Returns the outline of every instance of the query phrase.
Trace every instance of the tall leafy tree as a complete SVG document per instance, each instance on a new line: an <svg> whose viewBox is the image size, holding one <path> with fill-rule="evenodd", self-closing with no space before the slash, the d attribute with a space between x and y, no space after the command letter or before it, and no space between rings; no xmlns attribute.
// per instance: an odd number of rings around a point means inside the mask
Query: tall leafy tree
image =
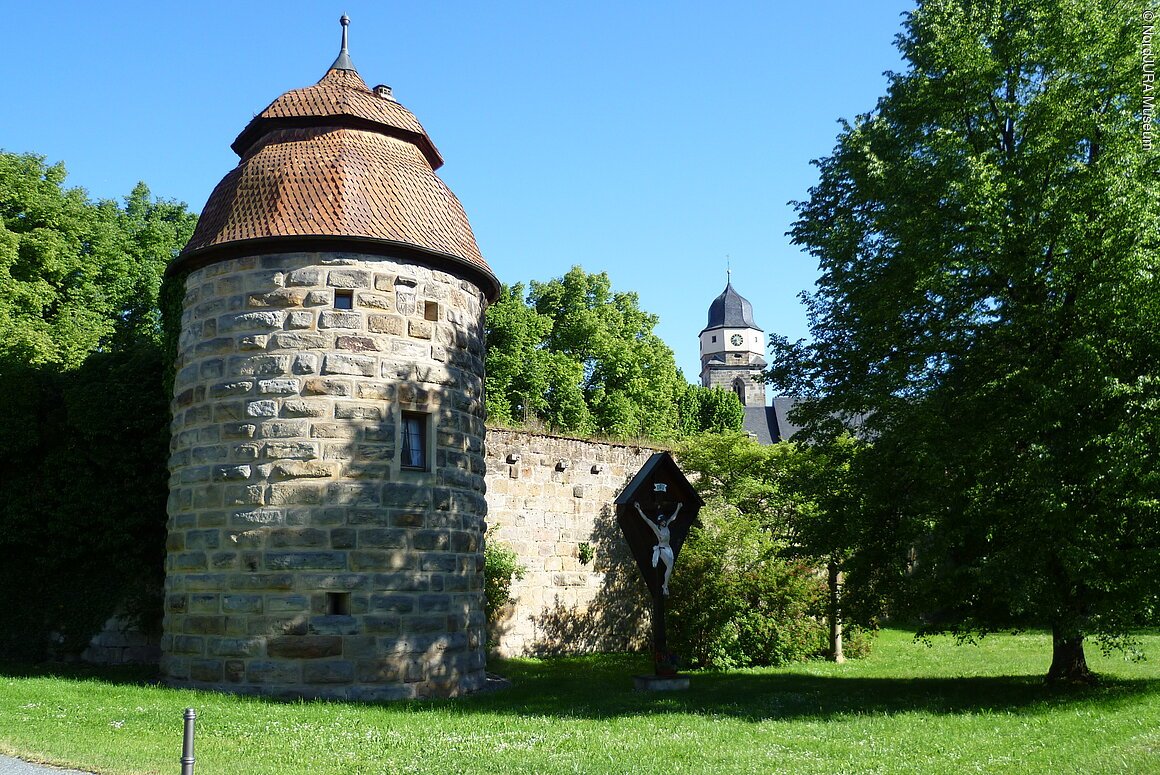
<svg viewBox="0 0 1160 775"><path fill-rule="evenodd" d="M551 427L580 432L592 432L595 424L582 392L583 368L581 363L563 353L549 349L545 344L554 322L528 304L524 286L519 283L513 286L503 285L499 299L488 307L486 328L487 364L486 400L489 418L499 422L521 424L536 420L543 421Z"/></svg>
<svg viewBox="0 0 1160 775"><path fill-rule="evenodd" d="M698 385L687 385L678 402L681 434L688 436L706 432L736 431L741 429L744 419L744 408L736 394L732 391L719 387L709 388Z"/></svg>
<svg viewBox="0 0 1160 775"><path fill-rule="evenodd" d="M798 206L792 237L820 262L817 291L808 298L812 342L777 341L773 381L809 399L802 412L816 438L832 438L842 418L869 413L865 431L875 442L859 462L866 503L850 590L888 596L894 610L921 613L928 631L974 633L1035 622L1051 626L1054 646L1049 679L1088 679L1083 644L1089 634L1120 643L1133 625L1156 621L1160 589L1160 381L1160 277L1157 266L1160 157L1142 149L1141 1L1130 0L927 0L910 14L897 41L906 63L872 113L843 126L832 154L818 162L821 180Z"/></svg>
<svg viewBox="0 0 1160 775"><path fill-rule="evenodd" d="M7 397L6 411L0 415L0 459L5 467L0 485L0 597L12 604L7 610L11 626L0 637L0 651L38 657L49 646L49 632L67 650L79 649L113 611L149 608L157 600L162 574L167 490L168 390L164 380L158 295L163 268L192 233L195 218L182 204L154 200L142 183L122 202L91 202L82 189L64 187L64 165L47 165L40 156L0 153L0 394Z"/></svg>
<svg viewBox="0 0 1160 775"><path fill-rule="evenodd" d="M521 284L504 290L499 301L489 308L487 322L488 366L487 384L489 413L495 418L519 422L534 417L564 432L599 433L625 437L670 438L678 432L677 400L685 386L672 352L653 331L659 318L640 309L637 293L613 291L606 273L589 274L577 265L564 276L545 282L532 281L523 305Z"/></svg>

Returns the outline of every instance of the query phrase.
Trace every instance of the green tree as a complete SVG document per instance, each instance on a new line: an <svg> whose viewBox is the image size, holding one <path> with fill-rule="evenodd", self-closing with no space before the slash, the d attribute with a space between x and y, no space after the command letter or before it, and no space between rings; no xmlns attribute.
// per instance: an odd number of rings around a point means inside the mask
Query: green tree
<svg viewBox="0 0 1160 775"><path fill-rule="evenodd" d="M518 283L513 286L503 285L499 299L488 307L485 336L487 349L486 399L489 418L498 422L522 424L538 419L555 428L579 432L593 432L595 424L581 391L583 368L579 362L562 353L547 349L546 342L553 325L552 319L538 312L526 302L524 285Z"/></svg>
<svg viewBox="0 0 1160 775"><path fill-rule="evenodd" d="M741 429L744 418L744 408L736 394L732 391L721 388L708 388L698 385L687 385L680 396L678 404L681 435L690 436L705 432L737 431Z"/></svg>
<svg viewBox="0 0 1160 775"><path fill-rule="evenodd" d="M1157 267L1160 157L1142 149L1141 1L1096 0L929 0L910 14L898 42L906 63L872 113L844 126L831 155L819 161L820 181L798 207L792 237L820 262L821 278L808 302L812 342L775 341L773 382L808 399L800 415L817 439L833 438L842 419L867 414L865 434L875 442L856 466L865 502L849 578L852 591L887 598L893 611L922 614L928 632L976 633L1037 622L1051 626L1054 646L1048 679L1089 679L1083 648L1087 635L1117 645L1135 625L1157 621L1160 568L1160 389L1159 278Z"/></svg>
<svg viewBox="0 0 1160 775"><path fill-rule="evenodd" d="M10 628L0 636L0 651L38 657L49 645L49 632L65 650L78 650L116 608L135 613L158 605L164 553L167 487L168 389L164 383L158 294L163 268L192 233L195 217L183 205L153 200L142 183L121 204L89 201L83 189L64 188L64 165L46 165L42 157L0 153L0 392L8 400L0 419L0 457L5 463L0 483L0 535L0 596L9 602Z"/></svg>
<svg viewBox="0 0 1160 775"><path fill-rule="evenodd" d="M811 569L812 574L827 568L829 600L818 608L830 622L829 657L841 662L843 606L840 596L841 575L845 570L855 538L851 528L860 507L860 495L853 476L851 465L864 445L846 434L823 444L804 445L788 442L764 446L742 432L706 433L686 440L680 447L679 457L682 468L693 478L701 495L708 500L725 504L740 518L753 522L768 535L779 561ZM848 613L850 619L861 627L873 621L875 610L864 605Z"/></svg>
<svg viewBox="0 0 1160 775"><path fill-rule="evenodd" d="M862 498L854 473L854 466L865 445L850 434L843 434L829 441L805 445L794 445L792 454L787 456L783 488L792 494L794 506L789 515L790 552L825 565L829 598L825 609L829 625L829 647L827 655L832 661L844 662L843 633L847 606L843 598L844 576L856 539L852 526L857 524ZM863 623L873 622L876 609L863 607L862 612L852 618Z"/></svg>
<svg viewBox="0 0 1160 775"><path fill-rule="evenodd" d="M488 367L487 384L489 413L498 420L519 422L535 417L558 431L665 439L675 436L678 430L677 399L684 385L672 352L653 331L658 317L641 310L636 293L613 292L607 274L588 274L575 266L565 276L546 282L532 281L525 304L521 304L522 284L505 288L499 300L489 308L487 320Z"/></svg>

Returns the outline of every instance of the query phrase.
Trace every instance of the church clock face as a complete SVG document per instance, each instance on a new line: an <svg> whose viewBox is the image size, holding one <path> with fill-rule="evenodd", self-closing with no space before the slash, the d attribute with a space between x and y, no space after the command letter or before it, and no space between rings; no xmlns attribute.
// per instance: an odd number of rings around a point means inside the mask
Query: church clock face
<svg viewBox="0 0 1160 775"><path fill-rule="evenodd" d="M741 346L743 342L743 337L739 334L733 334L730 339L731 344L736 347Z"/></svg>

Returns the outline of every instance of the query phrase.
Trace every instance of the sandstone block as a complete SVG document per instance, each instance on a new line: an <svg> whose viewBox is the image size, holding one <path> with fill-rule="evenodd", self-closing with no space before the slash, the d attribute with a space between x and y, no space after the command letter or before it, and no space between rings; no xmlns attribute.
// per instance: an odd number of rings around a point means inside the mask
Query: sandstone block
<svg viewBox="0 0 1160 775"><path fill-rule="evenodd" d="M268 311L254 311L235 313L223 316L218 321L219 331L223 333L236 332L256 332L276 330L282 327L284 313L280 310L270 310Z"/></svg>
<svg viewBox="0 0 1160 775"><path fill-rule="evenodd" d="M278 412L278 407L276 402L272 400L256 400L247 402L246 409L246 415L250 417L276 417Z"/></svg>
<svg viewBox="0 0 1160 775"><path fill-rule="evenodd" d="M361 329L363 325L361 312L355 311L333 310L322 310L319 316L319 329Z"/></svg>
<svg viewBox="0 0 1160 775"><path fill-rule="evenodd" d="M365 420L380 421L383 416L383 406L379 404L364 404L340 401L335 404L334 413L335 419L348 420Z"/></svg>
<svg viewBox="0 0 1160 775"><path fill-rule="evenodd" d="M301 375L318 373L318 356L313 353L300 353L295 355L292 367L292 372Z"/></svg>
<svg viewBox="0 0 1160 775"><path fill-rule="evenodd" d="M301 268L293 271L288 274L285 281L288 287L303 286L316 286L322 284L322 270L315 268Z"/></svg>
<svg viewBox="0 0 1160 775"><path fill-rule="evenodd" d="M313 311L307 310L291 310L286 315L284 325L285 330L306 330L312 328L314 324L314 315Z"/></svg>
<svg viewBox="0 0 1160 775"><path fill-rule="evenodd" d="M293 684L299 682L301 674L301 664L294 662L251 661L246 668L246 682L256 684Z"/></svg>
<svg viewBox="0 0 1160 775"><path fill-rule="evenodd" d="M281 349L301 350L314 349L322 349L328 346L328 337L323 334L311 332L286 332L274 334L272 338L274 347Z"/></svg>
<svg viewBox="0 0 1160 775"><path fill-rule="evenodd" d="M358 433L358 428L348 423L332 423L316 422L310 425L310 435L312 438L327 439L347 439L355 437Z"/></svg>
<svg viewBox="0 0 1160 775"><path fill-rule="evenodd" d="M296 528L282 528L271 530L269 536L269 545L274 548L302 547L309 548L327 548L329 541L329 535L327 531L316 528L294 527Z"/></svg>
<svg viewBox="0 0 1160 775"><path fill-rule="evenodd" d="M377 309L394 311L395 307L393 296L383 294L360 292L356 297L358 306Z"/></svg>
<svg viewBox="0 0 1160 775"><path fill-rule="evenodd" d="M270 638L267 642L267 656L271 658L296 659L318 659L342 655L342 638L338 636L320 636L316 635L296 636L287 635Z"/></svg>
<svg viewBox="0 0 1160 775"><path fill-rule="evenodd" d="M295 288L281 288L265 293L256 293L248 295L247 304L251 307L294 307L303 305L307 291Z"/></svg>
<svg viewBox="0 0 1160 775"><path fill-rule="evenodd" d="M303 441L269 441L262 445L263 456L268 459L280 459L311 460L318 457L318 447L316 443Z"/></svg>
<svg viewBox="0 0 1160 775"><path fill-rule="evenodd" d="M338 349L347 350L354 352L361 352L376 351L379 349L374 340L368 337L356 336L338 336L335 341L335 345Z"/></svg>
<svg viewBox="0 0 1160 775"><path fill-rule="evenodd" d="M334 464L315 461L306 462L294 461L276 462L272 468L272 475L283 478L326 478L334 475Z"/></svg>
<svg viewBox="0 0 1160 775"><path fill-rule="evenodd" d="M346 570L346 553L330 551L316 551L312 552L267 552L265 556L265 566L267 570Z"/></svg>
<svg viewBox="0 0 1160 775"><path fill-rule="evenodd" d="M408 332L411 337L422 339L432 339L434 330L433 324L430 321L413 319L408 321Z"/></svg>
<svg viewBox="0 0 1160 775"><path fill-rule="evenodd" d="M303 665L303 681L308 684L343 684L352 682L354 678L354 663L347 661L328 661L324 662L311 662Z"/></svg>
<svg viewBox="0 0 1160 775"><path fill-rule="evenodd" d="M279 376L285 374L290 364L290 356L282 354L266 355L234 356L229 360L229 369L231 373L241 377L266 376Z"/></svg>
<svg viewBox="0 0 1160 775"><path fill-rule="evenodd" d="M224 665L221 660L213 659L196 659L190 661L190 680L208 683L215 683L224 680Z"/></svg>
<svg viewBox="0 0 1160 775"><path fill-rule="evenodd" d="M264 439L281 439L307 436L310 428L309 423L303 420L280 420L278 421L268 421L261 424L258 428L258 436Z"/></svg>
<svg viewBox="0 0 1160 775"><path fill-rule="evenodd" d="M329 306L332 302L332 294L327 291L321 291L315 290L308 293L304 303L307 306L320 306L324 305Z"/></svg>
<svg viewBox="0 0 1160 775"><path fill-rule="evenodd" d="M273 506L295 504L308 505L321 504L323 496L323 487L311 483L289 482L287 483L276 483L271 486L267 501Z"/></svg>
<svg viewBox="0 0 1160 775"><path fill-rule="evenodd" d="M402 336L405 330L406 323L404 318L398 315L382 314L369 314L367 321L367 330L373 333L384 334L394 336Z"/></svg>
<svg viewBox="0 0 1160 775"><path fill-rule="evenodd" d="M346 289L367 288L371 287L371 272L366 270L350 269L335 269L330 271L327 280L327 284L332 287Z"/></svg>
<svg viewBox="0 0 1160 775"><path fill-rule="evenodd" d="M351 394L351 386L349 381L317 377L304 380L302 391L302 395L325 395L346 396Z"/></svg>
<svg viewBox="0 0 1160 775"><path fill-rule="evenodd" d="M353 354L345 354L329 353L323 358L322 374L341 374L370 377L375 375L375 357Z"/></svg>
<svg viewBox="0 0 1160 775"><path fill-rule="evenodd" d="M283 417L321 417L327 415L329 408L329 404L325 402L304 400L300 399L287 399L282 403L281 413Z"/></svg>

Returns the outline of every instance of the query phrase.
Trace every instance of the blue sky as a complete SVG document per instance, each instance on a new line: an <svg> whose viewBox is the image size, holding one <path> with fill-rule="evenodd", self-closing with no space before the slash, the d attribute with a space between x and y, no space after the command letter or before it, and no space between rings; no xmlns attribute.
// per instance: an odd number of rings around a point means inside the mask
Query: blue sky
<svg viewBox="0 0 1160 775"><path fill-rule="evenodd" d="M817 174L809 161L831 151L839 121L870 110L886 88L883 71L902 68L893 40L914 0L655 2L388 2L110 3L4 0L0 71L7 85L0 113L0 148L66 162L70 185L85 187L93 198L121 198L143 179L156 195L186 202L198 212L215 184L238 161L228 146L252 116L283 92L317 82L339 51L339 15L350 14L350 56L367 84L387 83L420 120L447 161L439 174L463 201L485 257L501 280L509 283L560 276L574 264L610 274L614 289L637 291L643 308L660 316L657 332L674 350L687 379L698 378L697 338L711 301L724 287L727 255L736 288L754 304L756 322L768 333L805 337L806 321L797 293L812 286L817 266L784 236L794 217L789 201L806 198Z"/></svg>

